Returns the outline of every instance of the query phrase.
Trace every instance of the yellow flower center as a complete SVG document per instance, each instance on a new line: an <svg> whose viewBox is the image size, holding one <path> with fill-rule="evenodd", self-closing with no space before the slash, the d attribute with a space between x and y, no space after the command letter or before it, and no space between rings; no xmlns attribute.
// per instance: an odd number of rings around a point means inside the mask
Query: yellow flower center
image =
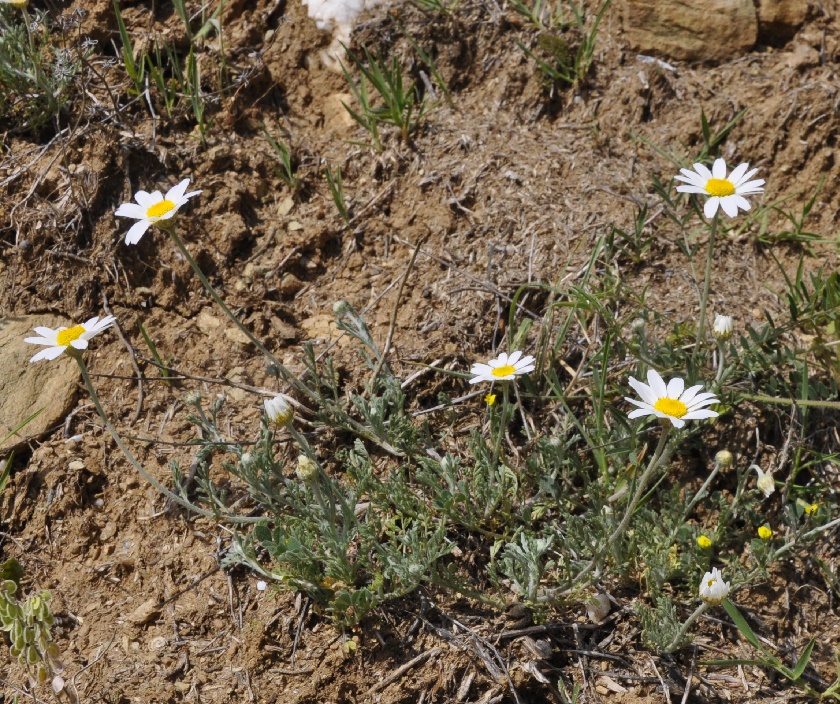
<svg viewBox="0 0 840 704"><path fill-rule="evenodd" d="M736 193L734 184L727 179L722 179L712 178L707 181L705 188L709 195L713 196L722 197L730 196Z"/></svg>
<svg viewBox="0 0 840 704"><path fill-rule="evenodd" d="M708 579L707 585L710 589L715 584L716 580L717 579L713 578L709 580Z"/></svg>
<svg viewBox="0 0 840 704"><path fill-rule="evenodd" d="M58 346L69 346L74 341L80 338L85 331L84 325L78 325L68 329L60 330L57 334L56 341Z"/></svg>
<svg viewBox="0 0 840 704"><path fill-rule="evenodd" d="M149 207L147 211L147 217L151 218L154 217L161 217L173 210L177 206L171 201L166 199Z"/></svg>
<svg viewBox="0 0 840 704"><path fill-rule="evenodd" d="M703 549L707 549L712 546L712 541L706 536L700 536L697 540L699 547Z"/></svg>
<svg viewBox="0 0 840 704"><path fill-rule="evenodd" d="M687 406L681 400L666 398L661 398L653 405L654 409L670 417L681 418L688 412Z"/></svg>
<svg viewBox="0 0 840 704"><path fill-rule="evenodd" d="M492 370L492 375L500 378L508 376L514 374L516 370L514 366L510 365L503 365Z"/></svg>

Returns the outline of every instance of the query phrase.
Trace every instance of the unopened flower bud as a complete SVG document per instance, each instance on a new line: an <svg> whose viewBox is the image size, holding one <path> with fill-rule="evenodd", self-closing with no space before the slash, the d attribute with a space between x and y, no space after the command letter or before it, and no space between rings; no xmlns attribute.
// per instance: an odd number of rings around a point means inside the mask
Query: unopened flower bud
<svg viewBox="0 0 840 704"><path fill-rule="evenodd" d="M294 414L294 409L284 396L278 395L273 398L264 400L264 406L266 414L269 420L279 426L287 425L293 418Z"/></svg>
<svg viewBox="0 0 840 704"><path fill-rule="evenodd" d="M609 598L606 594L600 593L587 599L586 603L587 615L591 622L598 624L603 621L609 614L611 607Z"/></svg>
<svg viewBox="0 0 840 704"><path fill-rule="evenodd" d="M716 314L713 328L713 332L716 338L722 341L728 340L732 335L734 327L733 317Z"/></svg>
<svg viewBox="0 0 840 704"><path fill-rule="evenodd" d="M722 467L728 467L732 465L733 461L733 455L730 451L726 450L722 450L717 452L715 456L715 462Z"/></svg>
<svg viewBox="0 0 840 704"><path fill-rule="evenodd" d="M318 473L318 465L311 459L304 455L298 457L298 466L296 470L296 474L299 480L303 482L309 482L315 479Z"/></svg>
<svg viewBox="0 0 840 704"><path fill-rule="evenodd" d="M197 391L189 391L185 396L185 402L189 405L197 405L201 400L201 393Z"/></svg>

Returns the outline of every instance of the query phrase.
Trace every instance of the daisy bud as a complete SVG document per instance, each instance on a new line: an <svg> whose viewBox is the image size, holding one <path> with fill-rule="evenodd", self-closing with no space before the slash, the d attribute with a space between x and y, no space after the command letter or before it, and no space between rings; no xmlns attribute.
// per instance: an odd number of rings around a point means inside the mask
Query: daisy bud
<svg viewBox="0 0 840 704"><path fill-rule="evenodd" d="M765 498L767 498L775 492L775 482L773 479L772 474L763 472L757 465L751 465L751 469L755 469L758 475L757 484L757 488L763 493Z"/></svg>
<svg viewBox="0 0 840 704"><path fill-rule="evenodd" d="M315 479L318 473L318 466L314 461L302 454L298 459L298 466L296 470L296 474L299 480L303 482L309 482Z"/></svg>
<svg viewBox="0 0 840 704"><path fill-rule="evenodd" d="M587 615L591 622L598 624L603 621L609 614L611 607L609 598L606 594L600 593L587 599L586 603Z"/></svg>
<svg viewBox="0 0 840 704"><path fill-rule="evenodd" d="M284 396L278 395L273 398L264 400L264 406L267 417L270 421L279 426L287 425L293 418L294 414L294 409Z"/></svg>
<svg viewBox="0 0 840 704"><path fill-rule="evenodd" d="M725 341L729 339L732 335L734 327L733 317L716 314L713 327L713 333L718 340Z"/></svg>
<svg viewBox="0 0 840 704"><path fill-rule="evenodd" d="M733 455L730 451L726 450L722 450L715 454L715 462L721 467L728 467L732 465L733 461Z"/></svg>
<svg viewBox="0 0 840 704"><path fill-rule="evenodd" d="M722 574L719 568L713 568L712 572L706 572L700 584L699 595L702 600L711 605L718 605L728 596L730 589L730 583L723 581Z"/></svg>

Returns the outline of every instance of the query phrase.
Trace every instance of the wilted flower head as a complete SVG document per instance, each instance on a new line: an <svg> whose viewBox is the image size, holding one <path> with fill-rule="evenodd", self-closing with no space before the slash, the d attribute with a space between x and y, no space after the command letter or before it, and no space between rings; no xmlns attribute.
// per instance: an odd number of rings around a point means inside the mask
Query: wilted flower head
<svg viewBox="0 0 840 704"><path fill-rule="evenodd" d="M471 384L487 381L492 382L513 380L517 376L533 371L535 367L535 358L531 355L523 357L523 351L514 351L509 355L503 352L495 359L490 360L487 364L479 363L474 363L469 373L475 376L469 380Z"/></svg>
<svg viewBox="0 0 840 704"><path fill-rule="evenodd" d="M711 605L715 605L719 604L728 596L730 588L729 582L724 582L722 574L719 568L713 568L711 572L707 572L704 576L700 584L699 595L702 600Z"/></svg>
<svg viewBox="0 0 840 704"><path fill-rule="evenodd" d="M677 428L683 428L686 420L718 417L718 413L705 407L719 402L714 393L709 392L699 393L703 387L702 383L686 389L684 380L678 377L671 379L667 385L658 373L651 369L647 374L648 384L639 381L632 377L629 378L629 383L639 395L642 400L625 397L627 401L638 407L627 416L632 419L652 415L662 419L668 419Z"/></svg>
<svg viewBox="0 0 840 704"><path fill-rule="evenodd" d="M293 419L294 413L294 408L283 395L278 395L270 399L264 400L264 409L269 420L277 425L283 426L287 424Z"/></svg>
<svg viewBox="0 0 840 704"><path fill-rule="evenodd" d="M84 323L70 328L60 327L56 330L46 327L35 327L35 331L41 337L33 337L25 338L24 342L43 346L47 348L40 351L31 358L29 362L36 362L44 359L51 360L56 358L69 348L80 350L88 349L88 340L100 332L112 326L116 319L109 315L100 320L98 317L93 317Z"/></svg>
<svg viewBox="0 0 840 704"><path fill-rule="evenodd" d="M136 244L151 225L172 219L180 208L191 198L201 193L201 191L185 192L191 180L187 178L169 190L165 196L158 190L151 193L140 190L135 195L136 203L123 203L115 212L115 216L132 218L138 220L128 231L125 240L127 244Z"/></svg>
<svg viewBox="0 0 840 704"><path fill-rule="evenodd" d="M586 601L587 617L594 623L599 624L609 615L611 608L610 600L607 594L599 593L590 597Z"/></svg>
<svg viewBox="0 0 840 704"><path fill-rule="evenodd" d="M296 470L296 474L299 480L303 482L308 482L313 480L317 477L318 471L318 465L310 458L304 455L300 455L298 459L298 466Z"/></svg>
<svg viewBox="0 0 840 704"><path fill-rule="evenodd" d="M713 327L713 332L716 338L725 341L729 339L732 335L734 327L733 317L716 314Z"/></svg>
<svg viewBox="0 0 840 704"><path fill-rule="evenodd" d="M750 468L755 470L758 476L757 483L757 488L763 493L765 498L767 498L773 494L775 490L775 482L770 472L766 473L757 465L753 464Z"/></svg>
<svg viewBox="0 0 840 704"><path fill-rule="evenodd" d="M675 179L689 185L678 186L676 190L682 193L700 194L710 196L704 206L704 212L707 218L712 218L720 206L727 215L733 218L737 215L739 208L745 211L750 209L750 202L743 196L763 193L764 179L749 181L759 169L748 171L749 165L744 163L735 168L727 178L726 173L726 165L724 159L718 158L714 163L711 171L701 163L694 163L695 172L685 168L680 169L681 175L676 175Z"/></svg>

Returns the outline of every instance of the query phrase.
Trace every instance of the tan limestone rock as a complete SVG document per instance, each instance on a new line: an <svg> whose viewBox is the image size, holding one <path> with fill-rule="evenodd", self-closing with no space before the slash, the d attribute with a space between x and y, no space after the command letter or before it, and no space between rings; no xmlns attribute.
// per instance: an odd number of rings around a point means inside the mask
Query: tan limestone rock
<svg viewBox="0 0 840 704"><path fill-rule="evenodd" d="M622 0L623 23L626 36L634 49L642 53L664 55L675 59L690 60L724 59L738 57L752 50L758 37L758 22L753 0L674 0L668 3L657 0Z"/></svg>
<svg viewBox="0 0 840 704"><path fill-rule="evenodd" d="M75 405L78 382L80 375L77 365L70 357L63 355L55 360L30 363L29 358L44 347L24 343L24 337L38 337L34 330L35 326L45 326L53 329L70 324L68 319L56 315L47 314L22 316L11 318L0 318L0 425L0 441L21 422L42 407L44 411L19 432L18 436L3 443L0 450L14 446L24 437L37 436L60 424Z"/></svg>

